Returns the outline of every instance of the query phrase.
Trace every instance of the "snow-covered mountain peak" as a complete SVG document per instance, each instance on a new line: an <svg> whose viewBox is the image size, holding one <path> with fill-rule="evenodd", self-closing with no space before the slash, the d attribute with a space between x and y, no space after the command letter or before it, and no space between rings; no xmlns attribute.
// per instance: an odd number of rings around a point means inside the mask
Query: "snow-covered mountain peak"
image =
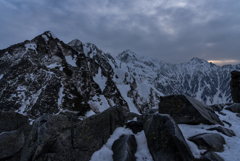
<svg viewBox="0 0 240 161"><path fill-rule="evenodd" d="M82 45L82 43L79 39L75 39L71 41L66 45L72 46L70 47L76 46L74 47Z"/></svg>

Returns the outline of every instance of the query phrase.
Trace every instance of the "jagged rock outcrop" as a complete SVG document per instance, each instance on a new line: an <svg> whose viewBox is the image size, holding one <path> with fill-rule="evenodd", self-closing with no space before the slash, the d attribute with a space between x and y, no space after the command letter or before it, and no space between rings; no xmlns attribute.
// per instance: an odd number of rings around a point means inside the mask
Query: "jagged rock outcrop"
<svg viewBox="0 0 240 161"><path fill-rule="evenodd" d="M178 126L175 122L169 115L159 114L150 114L149 116L148 114L146 121L144 125L144 131L146 135L148 146L154 160L161 160L188 161L192 161L195 159L194 158Z"/></svg>
<svg viewBox="0 0 240 161"><path fill-rule="evenodd" d="M112 146L113 156L113 160L116 161L136 161L135 155L134 154L136 153L137 147L136 139L135 139L134 135L121 135L120 138L115 141L114 142Z"/></svg>
<svg viewBox="0 0 240 161"><path fill-rule="evenodd" d="M197 145L199 149L205 149L211 151L219 152L223 152L224 148L223 144L226 144L225 140L220 134L214 133L202 133L204 134L199 134L195 136L193 136L187 139L193 142Z"/></svg>
<svg viewBox="0 0 240 161"><path fill-rule="evenodd" d="M216 114L215 114L213 110L204 104L197 100L184 95L169 95L171 96L167 96L161 97L161 101L159 105L159 113L165 114L169 114L176 122L177 123L190 124L201 124L199 123L208 124L218 124L223 125L223 124Z"/></svg>
<svg viewBox="0 0 240 161"><path fill-rule="evenodd" d="M54 36L51 32L47 31L31 40L28 40L0 51L0 109L4 111L13 110L34 119L46 113L54 114L68 112L78 112L78 115L83 116L87 113L86 112L91 110L97 113L101 112L111 106L120 105L128 109L128 106L122 96L112 79L113 75L113 70L108 60L109 56L101 57L104 53L98 53L92 57L88 55L100 50L90 45L85 46L80 42L76 40L68 45L64 43Z"/></svg>
<svg viewBox="0 0 240 161"><path fill-rule="evenodd" d="M239 93L240 89L240 71L232 71L231 74L231 79L230 83L231 91L231 95L234 103L240 103L240 91Z"/></svg>
<svg viewBox="0 0 240 161"><path fill-rule="evenodd" d="M234 131L231 130L223 127L221 126L217 126L219 127L214 127L206 130L213 130L211 131L215 130L222 133L223 134L230 137L235 136L236 136L234 132Z"/></svg>

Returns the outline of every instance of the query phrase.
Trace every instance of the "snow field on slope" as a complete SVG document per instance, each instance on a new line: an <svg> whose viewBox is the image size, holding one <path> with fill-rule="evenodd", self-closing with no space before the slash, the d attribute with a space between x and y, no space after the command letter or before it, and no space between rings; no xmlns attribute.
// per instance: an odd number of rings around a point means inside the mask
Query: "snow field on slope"
<svg viewBox="0 0 240 161"><path fill-rule="evenodd" d="M76 61L70 54L69 56L65 56L65 58L68 64L74 67L77 67L76 62Z"/></svg>
<svg viewBox="0 0 240 161"><path fill-rule="evenodd" d="M107 78L103 76L102 75L101 68L99 67L98 71L98 75L97 73L93 78L93 79L99 86L102 92L103 92L104 88L105 89Z"/></svg>
<svg viewBox="0 0 240 161"><path fill-rule="evenodd" d="M130 88L129 85L123 85L117 84L117 88L118 88L122 96L127 103L129 107L130 112L133 112L137 114L140 114L133 102L133 99L128 97L127 94L129 90L130 92Z"/></svg>
<svg viewBox="0 0 240 161"><path fill-rule="evenodd" d="M223 109L222 112L228 115L225 116L221 115L217 113L215 113L219 116L220 120L224 120L232 124L231 128L226 124L224 122L225 126L223 127L233 130L236 135L236 136L229 137L215 130L214 131L206 130L207 129L219 126L221 125L204 125L206 124L192 125L180 124L178 125L182 132L185 139L191 150L195 158L200 158L201 154L202 153L206 151L207 150L199 150L196 144L188 140L187 139L192 136L203 133L218 133L222 136L223 136L226 142L226 144L224 144L224 151L222 152L214 152L216 153L220 156L226 161L239 161L240 155L240 149L239 151L240 143L240 126L239 121L240 123L240 118L236 116L236 113L233 113L227 110Z"/></svg>
<svg viewBox="0 0 240 161"><path fill-rule="evenodd" d="M142 131L136 134L133 134L132 130L124 128L125 127L120 127L116 129L107 141L107 143L99 150L93 153L92 157L90 161L113 161L112 154L113 156L113 152L111 149L113 148L111 148L115 140L116 140L122 135L131 135L131 134L135 136L137 144L137 150L135 154L136 160L137 161L153 161L153 160L148 148L147 143L146 137L144 131Z"/></svg>

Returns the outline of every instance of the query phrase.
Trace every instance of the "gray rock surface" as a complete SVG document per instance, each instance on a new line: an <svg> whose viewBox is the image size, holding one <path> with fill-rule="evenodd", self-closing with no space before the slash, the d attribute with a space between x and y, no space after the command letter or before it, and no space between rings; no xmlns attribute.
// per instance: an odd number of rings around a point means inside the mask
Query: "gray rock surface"
<svg viewBox="0 0 240 161"><path fill-rule="evenodd" d="M193 161L194 159L192 153L189 148L178 126L175 122L169 115L159 114L150 114L146 120L145 124L144 125L144 131L147 139L148 145L148 147L153 158L156 161L174 160L175 161Z"/></svg>
<svg viewBox="0 0 240 161"><path fill-rule="evenodd" d="M176 123L189 124L201 124L199 123L208 124L217 124L224 125L219 118L214 112L213 110L206 105L195 99L184 95L171 95L169 96L165 96L160 98L159 109L159 113L165 114L169 114L176 122Z"/></svg>
<svg viewBox="0 0 240 161"><path fill-rule="evenodd" d="M137 145L136 140L134 135L122 135L120 138L115 141L114 142L112 146L113 156L113 160L116 161L136 161L135 154L137 149Z"/></svg>
<svg viewBox="0 0 240 161"><path fill-rule="evenodd" d="M220 134L216 133L202 133L204 134L199 134L195 136L193 136L187 139L193 142L197 145L200 150L203 149L205 149L211 151L222 152L224 151L224 147L223 144L226 144L225 140Z"/></svg>
<svg viewBox="0 0 240 161"><path fill-rule="evenodd" d="M20 130L16 130L14 131L4 132L0 133L0 160L8 158L14 155L18 152L20 151L24 144L24 140L25 141L23 132L19 131Z"/></svg>

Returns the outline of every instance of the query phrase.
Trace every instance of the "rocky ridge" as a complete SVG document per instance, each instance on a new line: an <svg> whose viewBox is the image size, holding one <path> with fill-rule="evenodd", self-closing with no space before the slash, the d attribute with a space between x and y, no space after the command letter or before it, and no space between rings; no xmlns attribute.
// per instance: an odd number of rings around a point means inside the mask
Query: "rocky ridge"
<svg viewBox="0 0 240 161"><path fill-rule="evenodd" d="M165 69L165 78L170 77L175 80L173 70L168 69L169 63L160 63L164 70L160 70L156 59L151 63L152 59L137 55L128 50L134 57L120 55L115 59L110 54L106 54L91 43L82 44L80 40L74 40L67 44L63 43L50 32L45 32L32 40L17 44L0 51L0 108L0 161L61 160L101 161L106 160L136 160L140 161L167 160L218 160L237 160L240 156L237 148L233 146L240 145L239 116L239 104L221 104L209 106L187 95L179 95L177 91L175 95L165 96L156 86L159 79L153 80L155 71L161 75ZM183 70L198 71L192 66L206 63L206 61L195 58L188 63L192 68L187 67ZM233 92L237 86L232 83L231 88ZM238 68L238 66L230 66L229 70ZM178 70L178 66L174 70Z"/></svg>

